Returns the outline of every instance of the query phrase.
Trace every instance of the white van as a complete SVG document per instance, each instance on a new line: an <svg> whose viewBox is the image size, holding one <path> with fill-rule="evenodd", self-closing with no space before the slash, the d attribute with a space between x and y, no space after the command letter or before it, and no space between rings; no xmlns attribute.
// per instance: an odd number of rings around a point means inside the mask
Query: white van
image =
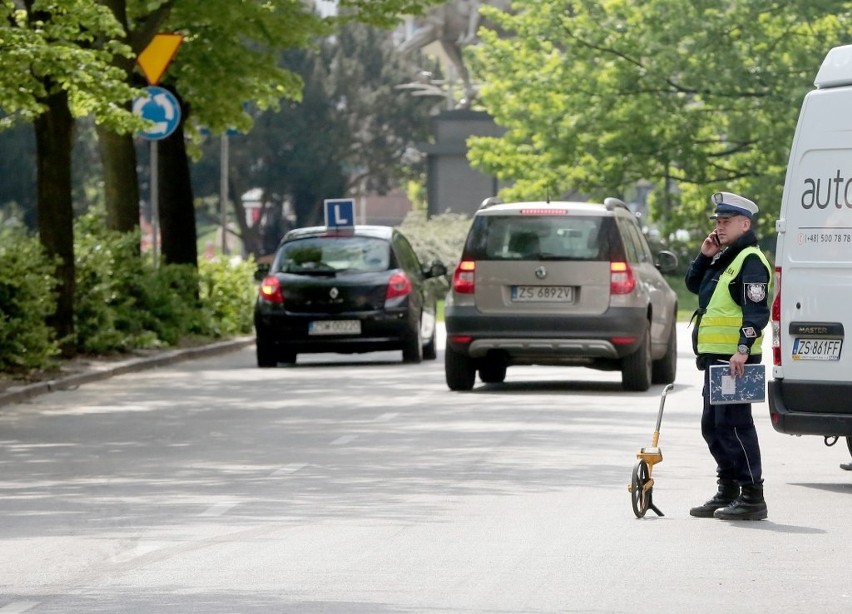
<svg viewBox="0 0 852 614"><path fill-rule="evenodd" d="M824 60L815 80L816 89L807 94L804 100L791 149L780 215L776 223L778 235L775 259L775 295L771 310L773 338L773 377L768 386L770 413L773 427L781 433L822 435L829 445L844 435L852 453L852 341L845 338L846 330L852 332L852 45L833 48Z"/></svg>

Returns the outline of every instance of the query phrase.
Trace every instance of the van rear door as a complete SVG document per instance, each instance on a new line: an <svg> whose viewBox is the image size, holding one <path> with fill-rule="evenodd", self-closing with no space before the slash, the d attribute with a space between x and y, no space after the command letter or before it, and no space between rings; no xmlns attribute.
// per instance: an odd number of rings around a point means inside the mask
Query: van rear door
<svg viewBox="0 0 852 614"><path fill-rule="evenodd" d="M776 254L776 294L773 306L773 380L770 384L770 413L776 430L794 434L852 435L852 261L852 112L852 46L845 47L845 66L829 55L816 81L818 89L807 95L800 114L789 162L780 217L776 224L778 235Z"/></svg>

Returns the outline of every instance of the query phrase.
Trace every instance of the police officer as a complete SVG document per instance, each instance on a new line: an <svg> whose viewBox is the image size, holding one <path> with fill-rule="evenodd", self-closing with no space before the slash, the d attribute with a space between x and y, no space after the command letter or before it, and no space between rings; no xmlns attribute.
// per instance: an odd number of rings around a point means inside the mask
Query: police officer
<svg viewBox="0 0 852 614"><path fill-rule="evenodd" d="M737 377L742 376L745 363L760 363L762 332L769 320L768 295L772 268L757 246L757 239L752 227L752 218L758 211L757 205L747 198L727 192L713 194L715 228L703 241L699 254L691 264L685 278L687 288L698 296L698 309L693 317L693 348L697 356L697 367L704 372L702 434L716 463L718 491L709 501L690 510L691 516L732 520L761 520L767 518L767 507L764 499L760 449L750 403L715 405L709 403L709 365L719 361L729 362L732 374Z"/></svg>

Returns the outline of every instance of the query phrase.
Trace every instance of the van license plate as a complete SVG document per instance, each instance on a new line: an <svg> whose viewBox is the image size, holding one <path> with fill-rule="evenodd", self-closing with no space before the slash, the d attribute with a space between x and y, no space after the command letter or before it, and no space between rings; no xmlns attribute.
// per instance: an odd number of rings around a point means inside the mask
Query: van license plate
<svg viewBox="0 0 852 614"><path fill-rule="evenodd" d="M312 321L309 325L309 335L357 335L361 333L361 324L360 320L328 320L326 321Z"/></svg>
<svg viewBox="0 0 852 614"><path fill-rule="evenodd" d="M795 360L808 360L839 361L842 347L842 339L837 338L827 339L805 338L794 338L792 357Z"/></svg>
<svg viewBox="0 0 852 614"><path fill-rule="evenodd" d="M512 286L512 291L511 296L513 302L573 302L574 288L569 286Z"/></svg>

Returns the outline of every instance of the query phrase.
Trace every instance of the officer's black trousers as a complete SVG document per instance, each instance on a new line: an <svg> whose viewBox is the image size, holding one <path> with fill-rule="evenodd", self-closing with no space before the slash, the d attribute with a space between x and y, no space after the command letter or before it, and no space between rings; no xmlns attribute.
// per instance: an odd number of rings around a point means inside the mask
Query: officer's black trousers
<svg viewBox="0 0 852 614"><path fill-rule="evenodd" d="M701 424L702 434L717 465L717 478L737 481L741 485L760 484L762 480L762 466L758 439L753 420L751 404L709 405L709 369L704 370L703 409Z"/></svg>

